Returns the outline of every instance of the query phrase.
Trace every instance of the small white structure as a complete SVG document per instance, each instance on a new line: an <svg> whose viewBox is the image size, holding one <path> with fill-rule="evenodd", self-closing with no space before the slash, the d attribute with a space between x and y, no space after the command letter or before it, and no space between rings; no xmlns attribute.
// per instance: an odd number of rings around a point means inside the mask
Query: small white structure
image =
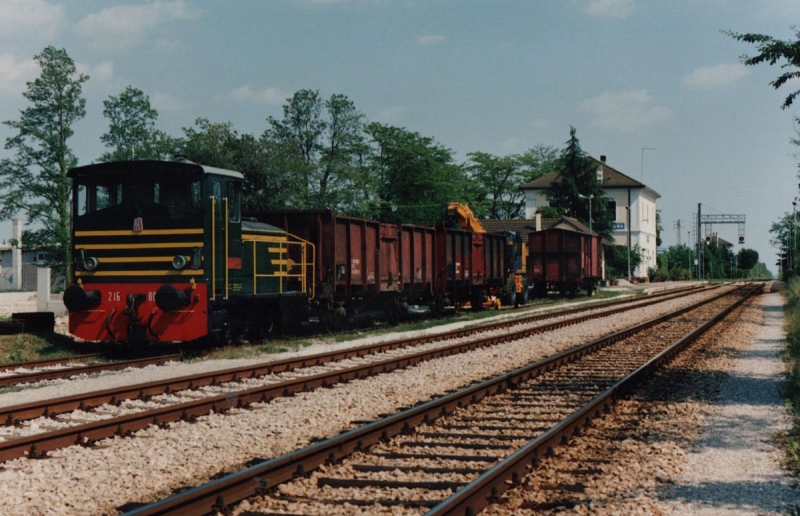
<svg viewBox="0 0 800 516"><path fill-rule="evenodd" d="M657 192L643 184L607 165L605 156L601 156L599 161L594 158L589 157L597 166L597 179L601 184L606 196L610 199L609 206L614 222L612 237L616 245L626 245L630 242L631 247L639 246L642 256L642 263L632 272L632 276L641 277L647 276L648 269L657 267L656 254L656 202L661 196ZM526 219L534 218L537 207L550 206L546 194L558 177L556 173L551 173L520 187L525 194L526 210Z"/></svg>

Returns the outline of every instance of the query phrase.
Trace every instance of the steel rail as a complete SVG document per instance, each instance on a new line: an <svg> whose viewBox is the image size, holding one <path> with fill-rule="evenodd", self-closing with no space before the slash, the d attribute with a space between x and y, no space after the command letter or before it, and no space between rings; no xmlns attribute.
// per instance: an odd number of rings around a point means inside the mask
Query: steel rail
<svg viewBox="0 0 800 516"><path fill-rule="evenodd" d="M484 324L470 328L453 330L446 332L367 345L294 358L150 382L5 407L0 407L0 424L17 425L24 421L41 417L49 417L77 410L90 410L108 403L114 405L130 399L147 399L153 396L184 390L198 389L202 387L316 366L336 361L370 355L423 344L465 337L480 332L492 331L512 325L524 324L596 310L616 307L618 308L541 327L542 332L585 321L591 318L603 317L631 309L629 305L634 304L639 308L666 301L687 294L683 289L678 292L663 293L646 298L632 299L528 316L508 321ZM698 290L691 286L690 291Z"/></svg>
<svg viewBox="0 0 800 516"><path fill-rule="evenodd" d="M620 396L631 390L640 382L652 375L654 371L672 359L713 326L742 304L758 289L754 288L733 304L726 308L702 325L669 346L604 392L570 415L561 422L504 459L464 487L426 513L427 516L473 516L492 502L498 501L503 492L520 484L521 480L540 459L574 435L579 435L582 427L588 426L593 419L601 417L602 412L608 411Z"/></svg>
<svg viewBox="0 0 800 516"><path fill-rule="evenodd" d="M76 375L97 373L107 371L115 371L125 369L131 367L135 368L161 364L170 361L180 359L180 354L172 354L155 357L149 357L116 362L111 362L80 366L62 369L40 371L28 373L12 375L0 377L0 387L55 379L68 378Z"/></svg>
<svg viewBox="0 0 800 516"><path fill-rule="evenodd" d="M222 412L234 407L242 407L258 402L266 402L276 397L287 396L356 379L385 373L415 365L421 362L522 338L597 317L606 316L622 309L618 308L598 314L591 314L542 326L421 352L405 356L268 385L191 401L133 414L111 418L39 434L11 439L0 443L0 462L26 456L33 458L46 456L46 452L76 444L91 444L98 440L118 435L128 435L152 425L162 425L181 420L193 419L211 412Z"/></svg>
<svg viewBox="0 0 800 516"><path fill-rule="evenodd" d="M699 302L671 313L663 315L595 340L461 390L444 396L296 451L268 460L261 461L245 469L179 493L162 500L133 509L124 514L131 516L146 516L176 514L191 516L226 510L232 504L254 495L263 494L280 484L307 473L323 464L336 461L355 452L391 438L418 425L448 414L460 407L468 405L572 361L661 323L741 290L736 289ZM577 422L561 426L567 430L573 429Z"/></svg>
<svg viewBox="0 0 800 516"><path fill-rule="evenodd" d="M479 348L516 340L616 312L620 308L599 314L590 314L567 320L557 321L548 325L511 332L398 357L272 384L204 398L132 414L92 422L43 433L10 439L0 443L0 462L27 456L31 458L45 457L47 452L77 444L90 445L99 440L117 435L126 436L153 425L164 425L182 420L190 420L214 412L223 412L235 407L240 408L261 402L269 402L272 398L289 396L299 393L410 367L425 361L450 356ZM723 292L703 302L710 302L729 293Z"/></svg>

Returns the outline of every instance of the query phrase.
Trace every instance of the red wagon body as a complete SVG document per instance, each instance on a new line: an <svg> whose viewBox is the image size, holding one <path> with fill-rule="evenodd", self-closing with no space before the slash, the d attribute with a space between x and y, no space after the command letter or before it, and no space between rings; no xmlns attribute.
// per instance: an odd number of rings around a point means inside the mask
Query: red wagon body
<svg viewBox="0 0 800 516"><path fill-rule="evenodd" d="M602 240L600 236L558 228L529 233L528 278L529 284L533 284L535 295L544 295L549 291L558 291L566 294L575 295L579 289L585 289L591 296L602 276Z"/></svg>

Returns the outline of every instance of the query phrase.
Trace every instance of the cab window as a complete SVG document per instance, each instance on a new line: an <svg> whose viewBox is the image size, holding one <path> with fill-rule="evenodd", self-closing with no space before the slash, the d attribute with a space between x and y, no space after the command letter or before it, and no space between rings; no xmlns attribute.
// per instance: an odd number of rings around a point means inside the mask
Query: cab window
<svg viewBox="0 0 800 516"><path fill-rule="evenodd" d="M201 207L200 196L200 181L170 181L166 182L155 182L153 192L153 201L158 204L193 212L199 211Z"/></svg>
<svg viewBox="0 0 800 516"><path fill-rule="evenodd" d="M228 182L227 185L228 208L229 212L229 222L240 222L240 184L237 182Z"/></svg>
<svg viewBox="0 0 800 516"><path fill-rule="evenodd" d="M122 184L119 182L115 182L100 184L99 183L78 183L76 194L77 216L89 214L120 204L122 201Z"/></svg>

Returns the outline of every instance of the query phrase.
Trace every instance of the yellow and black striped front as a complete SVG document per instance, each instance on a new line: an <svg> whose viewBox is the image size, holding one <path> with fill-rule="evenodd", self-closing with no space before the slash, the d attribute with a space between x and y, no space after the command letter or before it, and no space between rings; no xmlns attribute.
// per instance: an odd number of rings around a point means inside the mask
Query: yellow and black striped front
<svg viewBox="0 0 800 516"><path fill-rule="evenodd" d="M75 277L86 280L90 278L100 278L104 281L132 281L151 280L155 277L201 277L204 273L201 258L204 244L204 228L182 228L178 229L157 229L137 231L123 230L74 231L73 250L75 257ZM181 261L178 257L183 257L183 265L179 268ZM96 265L92 262L91 258L96 259Z"/></svg>

